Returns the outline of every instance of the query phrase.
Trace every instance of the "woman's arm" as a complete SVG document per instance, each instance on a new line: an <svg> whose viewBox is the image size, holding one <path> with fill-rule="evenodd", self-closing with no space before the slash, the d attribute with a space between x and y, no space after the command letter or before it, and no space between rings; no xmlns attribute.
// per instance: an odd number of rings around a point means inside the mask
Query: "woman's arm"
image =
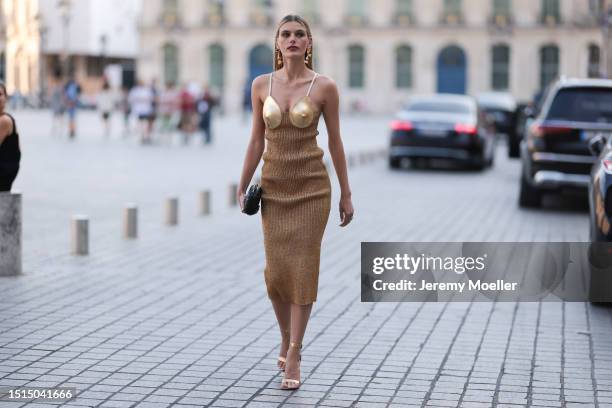
<svg viewBox="0 0 612 408"><path fill-rule="evenodd" d="M339 183L341 192L340 207L340 217L342 221L341 226L347 225L352 219L354 212L351 199L351 191L348 178L348 174L346 160L342 140L340 135L339 118L339 96L337 87L334 81L326 78L323 91L325 95L323 109L323 113L328 134L328 146L332 159Z"/></svg>
<svg viewBox="0 0 612 408"><path fill-rule="evenodd" d="M263 104L260 97L261 84L265 82L265 76L259 76L253 81L251 90L252 114L252 126L250 139L246 150L241 177L238 187L238 201L242 209L244 195L252 178L254 173L258 166L265 148L265 126L262 115Z"/></svg>
<svg viewBox="0 0 612 408"><path fill-rule="evenodd" d="M12 133L13 129L12 130L13 127L11 119L6 115L2 115L1 117L0 115L0 144L2 144L7 137Z"/></svg>

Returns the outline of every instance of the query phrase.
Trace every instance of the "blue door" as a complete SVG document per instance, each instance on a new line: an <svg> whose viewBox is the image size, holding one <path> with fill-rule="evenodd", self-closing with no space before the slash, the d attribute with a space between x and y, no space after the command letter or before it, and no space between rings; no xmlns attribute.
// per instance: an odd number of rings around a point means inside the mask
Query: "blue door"
<svg viewBox="0 0 612 408"><path fill-rule="evenodd" d="M443 93L466 94L466 57L464 52L460 47L454 46L448 46L443 49L438 56L437 65L437 92Z"/></svg>
<svg viewBox="0 0 612 408"><path fill-rule="evenodd" d="M262 74L268 73L272 71L273 53L269 46L260 44L256 46L250 51L249 60L249 84L256 77Z"/></svg>

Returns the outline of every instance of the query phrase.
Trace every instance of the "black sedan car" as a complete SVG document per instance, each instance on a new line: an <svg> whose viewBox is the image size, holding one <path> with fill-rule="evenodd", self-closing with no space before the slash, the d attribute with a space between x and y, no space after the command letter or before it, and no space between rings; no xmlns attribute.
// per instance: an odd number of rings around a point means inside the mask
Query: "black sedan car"
<svg viewBox="0 0 612 408"><path fill-rule="evenodd" d="M612 232L611 228L612 216L612 130L607 132L603 131L598 134L591 140L589 145L591 152L597 158L591 172L589 187L590 229L590 238L592 242L612 242ZM612 113L612 101L610 107Z"/></svg>
<svg viewBox="0 0 612 408"><path fill-rule="evenodd" d="M508 153L509 157L519 157L519 139L516 131L517 126L516 122L519 111L519 107L515 99L511 94L502 92L491 92L477 95L476 99L480 108L490 115L494 121L497 133L505 136L508 141Z"/></svg>
<svg viewBox="0 0 612 408"><path fill-rule="evenodd" d="M525 207L540 207L542 195L545 191L577 190L586 192L589 184L591 170L595 159L589 150L589 140L603 132L607 133L612 131L612 80L594 79L561 79L550 86L545 92L540 110L527 126L528 130L525 138L521 143L522 175L520 186L519 205Z"/></svg>
<svg viewBox="0 0 612 408"><path fill-rule="evenodd" d="M462 162L479 169L492 165L494 156L495 130L483 111L479 109L474 98L462 95L437 94L433 95L413 97L391 124L391 134L389 164L391 168L399 167L403 159L413 160L418 159L449 159Z"/></svg>

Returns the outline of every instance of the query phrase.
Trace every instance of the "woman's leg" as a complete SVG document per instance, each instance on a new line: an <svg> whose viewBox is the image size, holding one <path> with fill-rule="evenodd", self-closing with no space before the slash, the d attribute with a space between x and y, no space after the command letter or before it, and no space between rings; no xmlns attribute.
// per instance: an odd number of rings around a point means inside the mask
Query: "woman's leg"
<svg viewBox="0 0 612 408"><path fill-rule="evenodd" d="M283 302L279 300L272 300L273 307L275 312L281 334L281 348L279 353L279 357L286 358L287 351L289 347L290 338L291 318L291 303ZM278 365L280 369L284 369L286 363L279 359Z"/></svg>
<svg viewBox="0 0 612 408"><path fill-rule="evenodd" d="M290 342L293 346L288 348L287 359L285 367L285 378L295 380L300 380L300 367L299 363L300 355L300 350L302 342L312 308L312 304L306 305L301 305L291 304L291 338Z"/></svg>

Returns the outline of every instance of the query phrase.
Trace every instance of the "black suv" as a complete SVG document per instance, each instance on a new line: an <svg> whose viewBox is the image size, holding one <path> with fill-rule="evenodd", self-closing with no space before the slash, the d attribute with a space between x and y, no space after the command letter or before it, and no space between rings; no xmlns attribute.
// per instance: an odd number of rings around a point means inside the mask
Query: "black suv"
<svg viewBox="0 0 612 408"><path fill-rule="evenodd" d="M521 143L522 174L520 188L519 205L523 207L540 207L543 191L578 190L586 192L589 184L590 172L595 159L591 154L588 147L589 139L603 131L611 130L612 124L612 80L596 79L561 79L547 88L526 131L525 137Z"/></svg>

